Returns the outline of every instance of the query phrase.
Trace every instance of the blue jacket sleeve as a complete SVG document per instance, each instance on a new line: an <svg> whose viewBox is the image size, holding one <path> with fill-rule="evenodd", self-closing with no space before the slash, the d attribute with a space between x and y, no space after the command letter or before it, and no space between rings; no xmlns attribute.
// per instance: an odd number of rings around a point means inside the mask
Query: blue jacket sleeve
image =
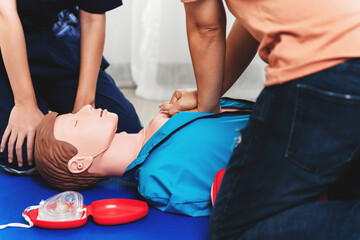
<svg viewBox="0 0 360 240"><path fill-rule="evenodd" d="M118 7L122 5L122 0L79 0L78 3L78 5L80 9L90 13L103 13L107 11L111 10Z"/></svg>

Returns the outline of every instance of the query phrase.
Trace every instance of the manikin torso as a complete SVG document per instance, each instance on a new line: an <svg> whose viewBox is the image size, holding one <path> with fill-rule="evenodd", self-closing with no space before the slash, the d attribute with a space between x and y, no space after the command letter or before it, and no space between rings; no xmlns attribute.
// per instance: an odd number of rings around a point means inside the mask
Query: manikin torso
<svg viewBox="0 0 360 240"><path fill-rule="evenodd" d="M116 114L100 109L93 109L90 105L86 105L77 114L66 114L57 117L54 126L54 135L56 139L70 143L79 151L72 159L69 159L68 166L69 171L73 173L80 173L86 170L90 173L94 173L109 176L122 176L129 164L136 159L141 149L156 131L170 118L168 114L164 112L160 112L143 130L136 134L128 134L124 132L116 134L118 118Z"/></svg>
<svg viewBox="0 0 360 240"><path fill-rule="evenodd" d="M121 176L132 161L134 161L137 157L142 148L145 144L153 135L157 131L161 128L170 117L167 113L163 112L159 112L151 122L143 129L139 133L135 134L127 134L125 131L115 135L111 145L108 150L104 153L102 157L102 161L95 161L89 169L90 173L100 172L100 169L105 170L105 173L109 176ZM236 111L239 109L226 109L226 111Z"/></svg>

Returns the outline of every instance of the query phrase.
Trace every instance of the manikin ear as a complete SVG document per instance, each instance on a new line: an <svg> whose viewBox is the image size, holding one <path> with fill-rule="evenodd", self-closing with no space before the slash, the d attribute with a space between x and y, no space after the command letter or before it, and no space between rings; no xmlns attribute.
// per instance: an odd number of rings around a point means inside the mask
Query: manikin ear
<svg viewBox="0 0 360 240"><path fill-rule="evenodd" d="M93 162L93 158L92 156L88 156L84 157L74 156L68 163L68 168L71 173L81 173L88 169L91 165Z"/></svg>

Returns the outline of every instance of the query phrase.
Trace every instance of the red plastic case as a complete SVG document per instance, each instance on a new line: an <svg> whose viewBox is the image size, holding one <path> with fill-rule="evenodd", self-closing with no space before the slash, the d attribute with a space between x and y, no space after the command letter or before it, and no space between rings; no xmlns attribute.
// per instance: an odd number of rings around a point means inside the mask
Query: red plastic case
<svg viewBox="0 0 360 240"><path fill-rule="evenodd" d="M38 209L28 212L24 210L24 214L27 215L34 224L34 226L42 228L51 229L67 229L80 227L84 225L87 221L88 216L91 215L93 218L95 223L102 225L116 225L121 224L128 223L144 218L148 213L148 207L147 203L142 201L129 199L105 199L103 200L94 201L91 205L87 206L83 205L86 209L85 216L84 218L84 214L80 219L71 221L60 221L62 222L49 221L37 220L38 214Z"/></svg>

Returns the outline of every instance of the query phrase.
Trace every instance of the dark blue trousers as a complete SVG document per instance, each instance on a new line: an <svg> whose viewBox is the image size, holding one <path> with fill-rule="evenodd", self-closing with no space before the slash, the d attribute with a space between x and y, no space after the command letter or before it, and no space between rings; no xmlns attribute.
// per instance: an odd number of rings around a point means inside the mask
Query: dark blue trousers
<svg viewBox="0 0 360 240"><path fill-rule="evenodd" d="M242 141L234 151L229 163L220 187L210 221L210 231L213 239L290 240L296 239L319 240L360 239L360 165L359 161L360 139L360 59L355 59L328 69L284 84L265 88L257 100L248 125L242 132ZM329 191L330 201L318 203L317 198L325 191Z"/></svg>
<svg viewBox="0 0 360 240"><path fill-rule="evenodd" d="M54 76L42 77L34 77L32 78L39 108L45 114L50 110L62 114L67 113L71 113L74 105L78 82L78 78L74 75L73 77L58 77ZM137 133L142 128L138 117L133 106L124 96L117 87L111 77L105 71L100 70L98 80L95 100L96 108L103 108L115 113L119 116L118 126L117 131L125 131L129 133ZM7 125L10 113L14 105L14 99L7 76L0 73L0 136L2 136ZM30 168L26 160L26 141L23 146L23 154L24 164L20 169L17 165L17 160L15 150L13 154L14 158L13 164L9 164L7 158L8 154L7 147L3 153L0 153L0 165L17 170L21 173L25 173ZM46 72L42 75L46 76Z"/></svg>

